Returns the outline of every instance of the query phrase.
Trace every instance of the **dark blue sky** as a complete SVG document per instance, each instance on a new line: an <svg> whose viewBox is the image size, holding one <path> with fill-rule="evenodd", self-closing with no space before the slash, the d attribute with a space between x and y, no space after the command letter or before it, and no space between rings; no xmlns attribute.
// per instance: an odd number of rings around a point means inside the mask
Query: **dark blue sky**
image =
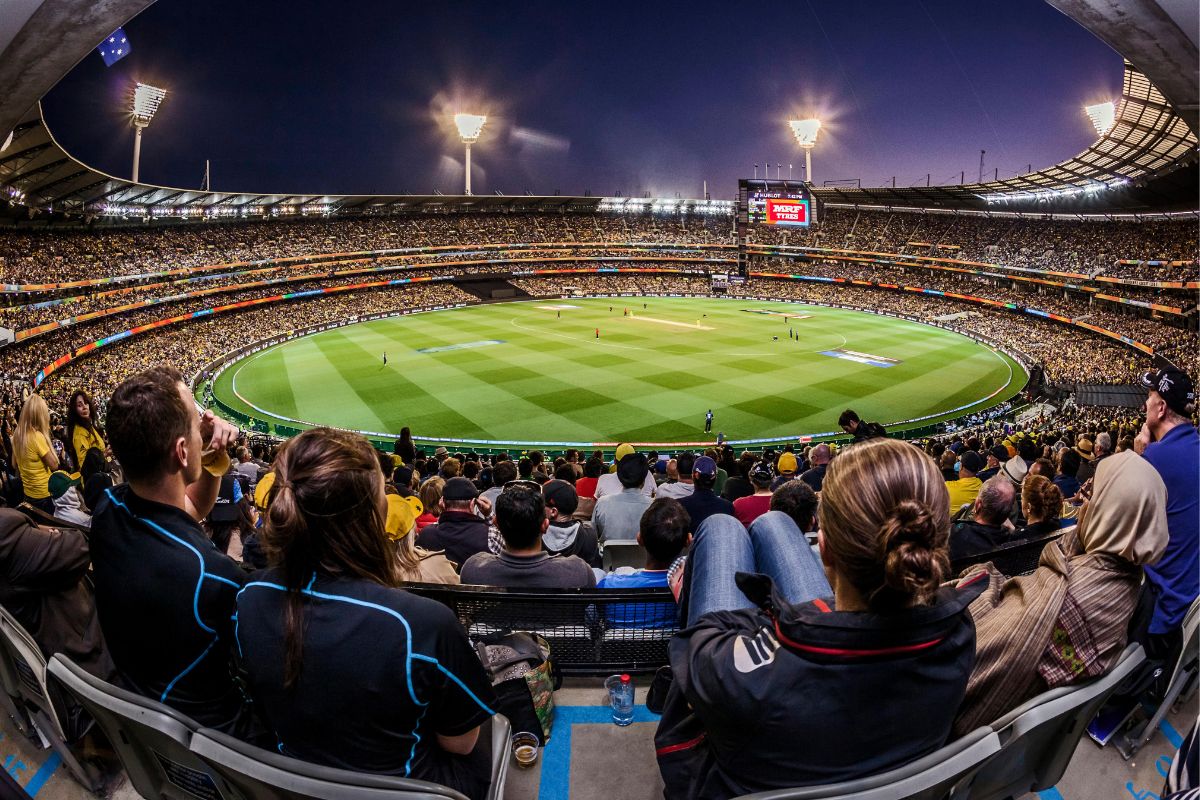
<svg viewBox="0 0 1200 800"><path fill-rule="evenodd" d="M473 152L475 193L641 194L698 197L705 179L713 197L729 198L756 164L803 163L784 123L789 117L818 113L827 123L813 157L815 181L859 178L866 184L944 182L977 178L980 149L986 149L986 174L1009 175L1070 157L1095 138L1080 106L1119 94L1121 58L1042 0L967 1L801 0L773 4L616 2L381 2L279 2L275 0L161 0L126 26L134 53L109 69L92 53L46 99L47 118L63 145L86 162L117 175L128 176L133 134L124 112L123 90L136 78L171 90L144 140L141 173L143 181L195 188L209 158L216 190L304 193L460 193L462 149L441 126L457 101L465 112L483 107L493 118Z"/></svg>

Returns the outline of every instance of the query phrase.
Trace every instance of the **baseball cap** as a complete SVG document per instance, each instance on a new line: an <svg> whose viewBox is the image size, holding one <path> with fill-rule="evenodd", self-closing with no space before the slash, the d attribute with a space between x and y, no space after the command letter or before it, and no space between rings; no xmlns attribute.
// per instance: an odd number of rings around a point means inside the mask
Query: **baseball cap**
<svg viewBox="0 0 1200 800"><path fill-rule="evenodd" d="M615 453L615 462L619 463L625 456L633 454L636 452L633 446L627 443L622 443L617 446Z"/></svg>
<svg viewBox="0 0 1200 800"><path fill-rule="evenodd" d="M765 486L769 485L774 477L774 473L768 463L764 461L759 461L752 466L749 475L750 480L757 485Z"/></svg>
<svg viewBox="0 0 1200 800"><path fill-rule="evenodd" d="M446 481L442 494L444 501L465 501L475 499L478 495L478 491L472 481L463 477L454 477Z"/></svg>
<svg viewBox="0 0 1200 800"><path fill-rule="evenodd" d="M254 492L254 502L257 507L262 510L267 510L270 491L275 481L276 473L272 470L265 474L257 483Z"/></svg>
<svg viewBox="0 0 1200 800"><path fill-rule="evenodd" d="M411 482L414 470L411 466L403 465L394 469L393 474L393 484L400 486L406 486Z"/></svg>
<svg viewBox="0 0 1200 800"><path fill-rule="evenodd" d="M424 514L425 510L422 502L417 495L412 494L401 497L410 507L415 518Z"/></svg>
<svg viewBox="0 0 1200 800"><path fill-rule="evenodd" d="M559 513L567 515L573 514L578 506L578 492L572 484L564 480L555 479L546 482L542 487L543 495L547 504L552 505Z"/></svg>
<svg viewBox="0 0 1200 800"><path fill-rule="evenodd" d="M57 470L50 475L48 481L48 489L53 498L59 498L68 491L71 486L80 486L80 479L78 473L70 474L61 470Z"/></svg>
<svg viewBox="0 0 1200 800"><path fill-rule="evenodd" d="M794 454L790 452L785 452L778 458L777 469L780 474L787 474L794 473L797 469L797 460Z"/></svg>
<svg viewBox="0 0 1200 800"><path fill-rule="evenodd" d="M1169 408L1176 413L1184 416L1188 415L1187 407L1196 401L1194 386L1190 378L1184 373L1176 369L1169 368L1160 370L1151 370L1142 375L1139 382L1143 388L1158 393L1163 399Z"/></svg>
<svg viewBox="0 0 1200 800"><path fill-rule="evenodd" d="M1002 463L1006 461L1011 457L1008 449L1003 445L996 445L990 449L990 454Z"/></svg>
<svg viewBox="0 0 1200 800"><path fill-rule="evenodd" d="M977 453L971 450L965 450L962 454L960 458L962 468L970 471L973 473L977 473L983 469L985 465L983 458Z"/></svg>
<svg viewBox="0 0 1200 800"><path fill-rule="evenodd" d="M692 468L692 473L707 476L715 476L717 469L716 462L711 457L705 456L701 456L695 459Z"/></svg>
<svg viewBox="0 0 1200 800"><path fill-rule="evenodd" d="M389 538L393 541L399 540L411 533L415 527L415 518L412 506L403 498L395 494L387 494L386 498L387 504L387 514L385 522L385 530Z"/></svg>

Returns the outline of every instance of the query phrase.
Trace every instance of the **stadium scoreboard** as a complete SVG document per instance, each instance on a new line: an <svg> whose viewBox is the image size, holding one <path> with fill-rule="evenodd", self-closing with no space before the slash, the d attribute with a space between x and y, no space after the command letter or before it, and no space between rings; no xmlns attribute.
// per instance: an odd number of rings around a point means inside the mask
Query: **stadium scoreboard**
<svg viewBox="0 0 1200 800"><path fill-rule="evenodd" d="M791 184L790 186L775 188L751 188L746 193L746 211L748 224L774 225L794 227L808 227L816 221L812 196L804 184Z"/></svg>
<svg viewBox="0 0 1200 800"><path fill-rule="evenodd" d="M738 259L738 273L744 277L748 274L745 246L750 226L774 226L785 230L790 228L805 229L817 223L820 216L819 202L813 194L810 185L802 181L742 179L739 183L737 215Z"/></svg>

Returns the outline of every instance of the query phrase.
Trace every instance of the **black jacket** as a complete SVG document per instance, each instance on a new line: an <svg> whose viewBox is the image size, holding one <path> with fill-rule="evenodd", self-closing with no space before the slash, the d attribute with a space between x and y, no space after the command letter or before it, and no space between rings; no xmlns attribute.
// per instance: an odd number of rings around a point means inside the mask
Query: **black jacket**
<svg viewBox="0 0 1200 800"><path fill-rule="evenodd" d="M1007 529L1000 525L993 525L976 521L965 521L952 525L949 541L951 562L991 552L1002 546L1016 540Z"/></svg>
<svg viewBox="0 0 1200 800"><path fill-rule="evenodd" d="M447 557L460 568L470 556L480 552L488 552L488 523L473 513L449 510L443 512L436 523L428 526L420 532L417 542L418 546L431 551L445 551Z"/></svg>
<svg viewBox="0 0 1200 800"><path fill-rule="evenodd" d="M671 639L669 655L675 681L655 740L668 798L716 799L795 786L827 784L859 778L896 768L940 748L947 740L975 661L975 628L967 606L988 584L983 574L969 585L940 588L933 606L882 613L831 611L832 600L791 605L775 591L768 577L738 574L738 586L763 609L709 613ZM693 716L697 727L680 726L681 714Z"/></svg>
<svg viewBox="0 0 1200 800"><path fill-rule="evenodd" d="M105 680L111 680L115 671L104 642L92 593L82 581L90 563L87 538L79 531L41 528L19 511L0 508L0 604L13 615L35 640L47 658L57 652L62 652L87 671Z"/></svg>

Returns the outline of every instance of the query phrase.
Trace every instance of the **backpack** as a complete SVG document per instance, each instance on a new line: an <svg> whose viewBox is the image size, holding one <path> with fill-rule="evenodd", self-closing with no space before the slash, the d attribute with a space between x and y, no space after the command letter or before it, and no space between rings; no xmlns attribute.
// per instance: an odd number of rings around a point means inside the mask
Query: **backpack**
<svg viewBox="0 0 1200 800"><path fill-rule="evenodd" d="M476 645L476 650L496 692L498 710L509 719L514 732L529 732L537 735L542 746L549 742L554 716L554 691L558 685L553 673L549 644L540 635L524 632L499 631L482 637Z"/></svg>

